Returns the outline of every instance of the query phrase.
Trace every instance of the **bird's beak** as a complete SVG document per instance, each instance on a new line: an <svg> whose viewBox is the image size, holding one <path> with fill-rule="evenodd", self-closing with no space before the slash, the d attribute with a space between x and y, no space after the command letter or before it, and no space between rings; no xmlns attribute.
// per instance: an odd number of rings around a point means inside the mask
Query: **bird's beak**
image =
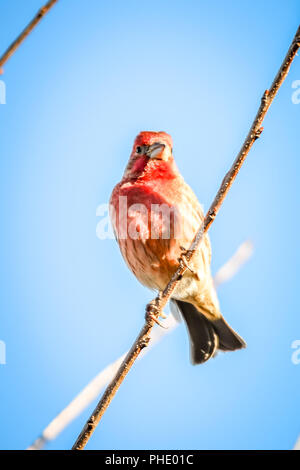
<svg viewBox="0 0 300 470"><path fill-rule="evenodd" d="M161 143L155 143L151 145L150 145L146 153L150 158L162 158L161 155L163 151L165 148L165 144Z"/></svg>

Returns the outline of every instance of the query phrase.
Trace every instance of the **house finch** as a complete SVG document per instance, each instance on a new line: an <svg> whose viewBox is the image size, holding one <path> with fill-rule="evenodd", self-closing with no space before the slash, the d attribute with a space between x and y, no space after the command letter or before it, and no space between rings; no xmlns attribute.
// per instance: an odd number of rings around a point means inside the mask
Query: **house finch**
<svg viewBox="0 0 300 470"><path fill-rule="evenodd" d="M132 152L121 182L115 186L110 199L110 212L115 235L122 254L129 268L142 284L158 291L163 290L178 267L179 261L183 259L183 250L189 247L204 217L202 208L191 188L185 182L178 170L173 157L171 136L163 132L141 132L135 140ZM191 350L191 361L195 364L203 363L215 354L218 349L224 351L239 349L245 347L244 341L225 321L220 311L219 304L210 270L211 252L209 237L205 235L181 280L172 295L171 309L178 308L183 317L189 331Z"/></svg>

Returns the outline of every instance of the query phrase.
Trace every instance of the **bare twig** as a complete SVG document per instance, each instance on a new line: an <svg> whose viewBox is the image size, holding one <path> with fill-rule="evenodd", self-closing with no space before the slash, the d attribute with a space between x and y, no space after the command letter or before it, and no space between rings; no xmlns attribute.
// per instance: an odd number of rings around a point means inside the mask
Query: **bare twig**
<svg viewBox="0 0 300 470"><path fill-rule="evenodd" d="M58 0L50 0L41 8L32 20L26 27L12 44L8 48L5 52L0 58L0 74L3 73L1 69L3 66L16 50L41 20L45 16Z"/></svg>
<svg viewBox="0 0 300 470"><path fill-rule="evenodd" d="M253 245L251 241L247 240L239 246L237 250L233 256L220 268L214 277L214 284L216 288L231 279L242 266L243 264L247 262L252 255L253 251Z"/></svg>
<svg viewBox="0 0 300 470"><path fill-rule="evenodd" d="M293 449L294 450L300 450L300 435L297 440Z"/></svg>
<svg viewBox="0 0 300 470"><path fill-rule="evenodd" d="M225 176L215 198L208 211L189 249L185 254L185 260L189 262L216 216L241 167L253 144L260 135L263 129L261 125L268 110L277 92L287 75L292 62L300 46L300 26L299 26L285 58L270 88L264 92L259 108L248 134L243 144L241 149L228 172ZM181 263L166 287L154 300L147 305L146 312L146 321L141 331L129 352L120 367L115 377L108 386L103 395L77 439L72 449L75 450L83 450L96 427L130 369L141 352L149 343L150 337L150 333L155 323L153 318L153 314L159 317L163 309L170 298L180 280L187 269L187 263Z"/></svg>
<svg viewBox="0 0 300 470"><path fill-rule="evenodd" d="M39 450L43 448L47 442L52 441L87 407L90 405L93 400L97 398L102 389L113 379L128 352L106 367L92 379L76 397L52 420L37 439L29 446L27 450ZM214 278L216 287L226 282L236 275L241 268L248 260L251 256L253 252L253 248L252 244L249 240L242 243L230 259L219 269ZM166 329L160 328L156 328L151 331L151 338L150 347L144 349L145 354L166 335L171 332L179 325L179 320L170 312L165 323ZM144 354L141 354L139 357L140 360Z"/></svg>

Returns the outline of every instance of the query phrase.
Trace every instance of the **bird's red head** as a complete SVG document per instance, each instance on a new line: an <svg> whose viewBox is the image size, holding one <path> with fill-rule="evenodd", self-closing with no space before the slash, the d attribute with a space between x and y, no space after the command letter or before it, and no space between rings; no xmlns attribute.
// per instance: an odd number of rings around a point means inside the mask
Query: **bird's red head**
<svg viewBox="0 0 300 470"><path fill-rule="evenodd" d="M138 135L135 140L133 148L133 152L135 150L137 146L143 146L148 147L156 143L161 143L167 146L168 146L171 150L173 145L172 138L170 135L164 132L160 131L161 132L147 131L143 131L138 134Z"/></svg>
<svg viewBox="0 0 300 470"><path fill-rule="evenodd" d="M135 140L130 158L124 174L125 177L136 177L143 173L146 167L153 170L162 165L173 161L172 150L173 144L171 136L164 132L144 131L139 133Z"/></svg>

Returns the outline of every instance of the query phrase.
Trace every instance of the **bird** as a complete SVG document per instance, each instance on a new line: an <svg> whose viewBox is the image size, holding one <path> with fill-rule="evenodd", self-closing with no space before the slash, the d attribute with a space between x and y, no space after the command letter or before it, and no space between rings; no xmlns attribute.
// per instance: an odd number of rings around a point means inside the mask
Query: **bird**
<svg viewBox="0 0 300 470"><path fill-rule="evenodd" d="M130 157L121 180L114 188L110 197L109 208L112 227L122 255L129 268L141 284L153 290L160 292L164 289L181 262L204 218L203 209L192 189L186 182L178 169L174 159L172 137L164 131L142 131L136 136ZM183 318L188 330L190 342L190 357L192 364L200 364L215 356L218 351L233 351L246 347L244 340L231 328L222 315L211 272L211 247L209 237L205 234L200 245L187 265L185 272L174 290L170 301L171 311L176 315L180 314Z"/></svg>

